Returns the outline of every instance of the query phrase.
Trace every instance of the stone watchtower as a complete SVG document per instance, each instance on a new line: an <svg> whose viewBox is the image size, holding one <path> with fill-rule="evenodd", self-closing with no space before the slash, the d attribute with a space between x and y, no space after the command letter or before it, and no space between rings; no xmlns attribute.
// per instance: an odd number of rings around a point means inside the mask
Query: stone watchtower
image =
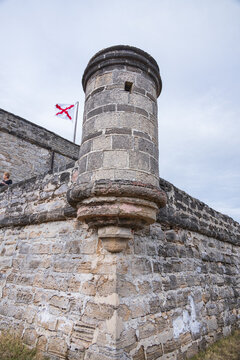
<svg viewBox="0 0 240 360"><path fill-rule="evenodd" d="M104 49L91 58L83 75L82 83L86 96L83 123L82 142L80 151L78 184L68 194L68 201L78 208L77 217L98 230L98 236L102 241L105 248L111 252L119 252L125 248L128 240L132 238L133 230L155 222L158 208L165 206L166 200L165 193L159 189L158 145L157 98L160 94L162 85L157 63L148 53L134 47L120 45Z"/></svg>

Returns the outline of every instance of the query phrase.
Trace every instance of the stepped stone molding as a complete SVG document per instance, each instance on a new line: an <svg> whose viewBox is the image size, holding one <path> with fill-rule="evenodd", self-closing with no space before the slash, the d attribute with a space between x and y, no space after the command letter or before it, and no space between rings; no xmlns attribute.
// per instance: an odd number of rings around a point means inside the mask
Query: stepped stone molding
<svg viewBox="0 0 240 360"><path fill-rule="evenodd" d="M147 69L148 75L152 77L156 84L157 92L157 96L159 96L161 92L162 88L162 84L161 79L159 72L159 68L157 63L151 55L140 49L135 47L124 45L117 45L100 51L93 56L90 61L83 75L82 82L83 88L85 92L87 83L90 78L96 71L103 70L105 67L110 66L122 65L133 66L134 68L138 68L144 71Z"/></svg>

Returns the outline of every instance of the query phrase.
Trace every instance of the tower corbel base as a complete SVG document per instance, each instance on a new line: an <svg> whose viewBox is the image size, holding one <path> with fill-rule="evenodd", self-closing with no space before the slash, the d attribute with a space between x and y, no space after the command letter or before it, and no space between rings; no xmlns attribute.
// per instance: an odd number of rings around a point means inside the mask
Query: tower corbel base
<svg viewBox="0 0 240 360"><path fill-rule="evenodd" d="M70 204L78 208L77 215L78 219L87 223L90 228L94 228L98 230L98 236L106 250L114 253L122 251L126 249L128 241L133 238L133 230L142 228L147 225L154 223L156 220L156 215L159 208L165 206L166 202L166 196L164 192L157 187L149 184L145 184L131 181L116 181L103 180L91 183L78 185L68 192L68 200Z"/></svg>

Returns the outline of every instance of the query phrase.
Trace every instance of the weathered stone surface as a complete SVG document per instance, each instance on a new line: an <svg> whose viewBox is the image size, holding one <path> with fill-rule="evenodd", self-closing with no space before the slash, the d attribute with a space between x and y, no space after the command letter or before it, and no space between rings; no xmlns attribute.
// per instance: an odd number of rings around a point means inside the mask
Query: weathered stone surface
<svg viewBox="0 0 240 360"><path fill-rule="evenodd" d="M200 233L209 237L217 239L226 242L226 241L236 245L240 245L240 225L235 221L229 217L218 212L210 208L210 207L198 200L193 198L184 192L178 189L173 185L165 180L160 178L159 182L161 188L166 192L168 200L165 208L160 210L159 211L158 218L161 223L171 227L179 227L184 229L188 229L194 232ZM214 259L216 255L215 252L213 255Z"/></svg>
<svg viewBox="0 0 240 360"><path fill-rule="evenodd" d="M68 182L73 180L73 177L75 173L75 168L70 168L67 172L64 168L63 172L57 173L53 175L45 174L11 185L5 193L4 188L0 188L0 204L4 201L5 203L4 207L0 207L0 227L9 226L22 226L56 220L64 220L69 217L72 217L76 215L76 210L70 207L66 199L66 192L68 188ZM36 244L35 249L36 252L47 251L46 245ZM27 246L24 242L19 245L22 253L27 252ZM20 205L13 210L12 204L17 203ZM10 251L11 248L6 247L5 251Z"/></svg>
<svg viewBox="0 0 240 360"><path fill-rule="evenodd" d="M149 346L146 351L146 359L148 360L152 360L160 358L163 354L163 352L161 344L159 345L157 345Z"/></svg>
<svg viewBox="0 0 240 360"><path fill-rule="evenodd" d="M49 354L53 354L59 356L60 360L61 358L65 359L66 357L67 349L67 345L63 338L57 337L50 337L48 345L48 350Z"/></svg>
<svg viewBox="0 0 240 360"><path fill-rule="evenodd" d="M33 178L0 191L0 329L15 328L29 346L36 346L52 360L149 360L186 359L220 336L229 334L239 324L239 251L239 225L229 218L218 213L161 179L160 183L168 195L167 209L159 212L158 222L150 226L142 225L142 229L131 229L138 203L150 208L151 202L161 206L165 204L165 194L151 182L153 177L158 181L157 173L149 175L146 168L134 174L134 169L104 169L93 169L95 178L85 173L77 179L79 172L77 167L65 167L62 171ZM157 162L156 145L157 141L154 102L157 92L154 75L144 75L143 68L133 67L132 60L128 64L113 66L108 62L106 74L102 69L97 70L97 77L90 76L87 85L90 119L84 118L86 141L82 151L83 169L87 169L87 156L113 150L114 154L124 153L133 167L143 167L138 157L133 157L128 145L118 150L112 148L113 141L120 146L125 136L134 138L134 148L146 158ZM90 221L91 230L86 223L75 220L76 210L67 203L66 192L74 184L74 190L69 191L68 200L75 206L83 205L96 206L99 216L108 211L114 214L114 205L118 204L118 211L125 215L116 219L115 224L111 223L111 217ZM121 236L131 235L123 253L108 253L102 244L101 235ZM132 80L132 93L125 94L125 81ZM98 239L96 222L100 223L100 228L108 225L110 229L103 231ZM122 102L118 108L111 102L119 96ZM146 211L141 209L139 217L146 217ZM138 174L145 174L144 181L139 181ZM127 227L120 233L122 222ZM128 104L123 101L134 95ZM139 110L141 97L144 108ZM104 98L106 103L99 109ZM108 97L112 90L114 95Z"/></svg>
<svg viewBox="0 0 240 360"><path fill-rule="evenodd" d="M133 355L132 359L135 360L143 360L147 359L145 357L144 350L143 346L141 346L135 355Z"/></svg>

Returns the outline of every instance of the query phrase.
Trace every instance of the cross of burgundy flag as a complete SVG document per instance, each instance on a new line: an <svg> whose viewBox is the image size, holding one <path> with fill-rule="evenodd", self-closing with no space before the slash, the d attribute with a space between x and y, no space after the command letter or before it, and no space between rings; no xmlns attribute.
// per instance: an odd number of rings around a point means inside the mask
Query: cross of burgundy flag
<svg viewBox="0 0 240 360"><path fill-rule="evenodd" d="M71 120L72 121L74 116L75 106L76 105L70 104L56 104L55 106L58 112L57 111L56 116L60 117L67 120Z"/></svg>

